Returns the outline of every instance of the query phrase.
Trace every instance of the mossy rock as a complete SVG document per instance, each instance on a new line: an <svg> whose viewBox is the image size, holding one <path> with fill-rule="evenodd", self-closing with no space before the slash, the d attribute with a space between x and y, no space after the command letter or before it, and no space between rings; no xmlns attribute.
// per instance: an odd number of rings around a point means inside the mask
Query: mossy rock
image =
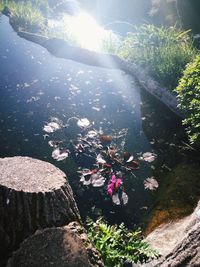
<svg viewBox="0 0 200 267"><path fill-rule="evenodd" d="M148 234L154 230L155 228L164 223L182 218L190 214L193 210L197 203L200 198L200 166L196 163L180 163L176 168L163 178L164 180L158 192L156 199L155 204L148 220L146 228L145 233Z"/></svg>

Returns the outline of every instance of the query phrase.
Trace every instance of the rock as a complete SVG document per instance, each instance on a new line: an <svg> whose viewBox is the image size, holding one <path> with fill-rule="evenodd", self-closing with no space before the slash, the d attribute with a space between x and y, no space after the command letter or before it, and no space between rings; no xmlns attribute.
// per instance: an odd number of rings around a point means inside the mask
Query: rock
<svg viewBox="0 0 200 267"><path fill-rule="evenodd" d="M77 222L73 222L66 226L61 228L48 228L42 231L38 231L33 235L27 239L23 242L18 250L14 253L12 257L8 262L7 267L39 267L37 266L47 267L51 266L58 267L99 267L104 266L100 259L97 252L88 239L84 228L80 226ZM93 250L89 250L85 247L89 247L89 246L93 248ZM93 253L88 253L91 251Z"/></svg>
<svg viewBox="0 0 200 267"><path fill-rule="evenodd" d="M200 266L200 222L199 222L194 226L193 226L191 230L187 233L182 241L165 257L162 261L155 265L155 266L164 267L189 267Z"/></svg>
<svg viewBox="0 0 200 267"><path fill-rule="evenodd" d="M0 158L0 241L0 255L5 255L12 251L28 236L32 234L38 229L49 227L66 225L72 221L80 221L80 215L70 186L64 173L53 165L49 163L27 157Z"/></svg>
<svg viewBox="0 0 200 267"><path fill-rule="evenodd" d="M71 222L68 226L73 232L78 234L79 235L81 239L84 244L90 259L91 266L104 266L100 258L100 256L95 247L93 246L88 238L86 230L78 223L76 222Z"/></svg>
<svg viewBox="0 0 200 267"><path fill-rule="evenodd" d="M10 9L9 9L6 5L2 11L2 14L6 15L6 16L10 17L12 13Z"/></svg>
<svg viewBox="0 0 200 267"><path fill-rule="evenodd" d="M163 225L159 227L150 234L146 239L152 246L154 248L158 250L163 256L158 262L151 266L169 267L196 266L200 266L200 245L199 247L200 239L200 220L198 216L200 207L200 201L192 214L178 221L173 222Z"/></svg>

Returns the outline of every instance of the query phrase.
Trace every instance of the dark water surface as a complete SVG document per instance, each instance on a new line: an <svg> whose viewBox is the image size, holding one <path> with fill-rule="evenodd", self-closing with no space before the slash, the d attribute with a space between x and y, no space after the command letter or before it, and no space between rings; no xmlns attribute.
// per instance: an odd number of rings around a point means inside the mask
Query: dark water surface
<svg viewBox="0 0 200 267"><path fill-rule="evenodd" d="M74 192L82 217L89 215L94 217L102 213L110 222L119 222L123 221L129 226L139 222L144 215L148 213L152 202L152 197L157 192L144 191L143 180L157 173L165 163L168 168L173 168L177 159L174 151L181 129L179 120L163 106L140 90L133 78L117 70L110 70L83 65L72 61L56 58L38 45L18 37L9 24L7 17L3 16L0 19L0 157L9 157L17 155L33 157L50 162L62 169L67 175ZM84 188L79 182L79 177L76 171L81 163L70 157L60 163L51 158L52 148L47 144L50 139L43 130L44 124L50 121L51 116L56 117L66 123L70 117L86 118L93 123L92 129L102 129L105 134L115 135L123 129L129 129L125 139L118 142L124 141L124 149L129 151L136 159L143 153L148 151L157 153L158 157L155 162L149 163L141 161L139 170L135 172L136 177L129 175L123 179L125 190L129 197L129 201L127 206L118 207L114 206L106 194L106 188ZM54 138L69 140L74 138L76 133L69 129L53 134Z"/></svg>

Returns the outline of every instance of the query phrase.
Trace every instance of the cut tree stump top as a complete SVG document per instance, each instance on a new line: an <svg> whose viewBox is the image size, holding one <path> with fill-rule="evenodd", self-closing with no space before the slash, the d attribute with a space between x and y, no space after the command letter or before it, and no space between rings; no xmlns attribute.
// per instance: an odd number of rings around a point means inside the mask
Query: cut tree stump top
<svg viewBox="0 0 200 267"><path fill-rule="evenodd" d="M20 243L27 237L34 233L36 230L48 227L61 226L65 225L73 221L81 221L80 215L74 198L73 193L66 176L63 172L54 166L52 164L28 157L20 157L16 157L0 159L0 242L0 260L3 255L7 257L10 252L17 248Z"/></svg>
<svg viewBox="0 0 200 267"><path fill-rule="evenodd" d="M23 157L17 156L19 157L5 158L0 159L0 184L6 187L18 191L39 193L37 192L50 192L57 189L61 188L66 181L66 177L64 173L60 170L51 164L46 162L31 158L27 157Z"/></svg>

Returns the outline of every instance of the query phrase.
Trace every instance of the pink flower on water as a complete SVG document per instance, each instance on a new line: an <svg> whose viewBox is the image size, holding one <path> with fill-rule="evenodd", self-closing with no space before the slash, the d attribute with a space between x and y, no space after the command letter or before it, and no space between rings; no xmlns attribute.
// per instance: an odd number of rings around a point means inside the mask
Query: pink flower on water
<svg viewBox="0 0 200 267"><path fill-rule="evenodd" d="M115 178L117 177L113 174L111 177L111 179L108 185L107 190L108 194L111 196L113 195L114 191L116 192L120 187L121 186L123 182L122 183L122 178Z"/></svg>

